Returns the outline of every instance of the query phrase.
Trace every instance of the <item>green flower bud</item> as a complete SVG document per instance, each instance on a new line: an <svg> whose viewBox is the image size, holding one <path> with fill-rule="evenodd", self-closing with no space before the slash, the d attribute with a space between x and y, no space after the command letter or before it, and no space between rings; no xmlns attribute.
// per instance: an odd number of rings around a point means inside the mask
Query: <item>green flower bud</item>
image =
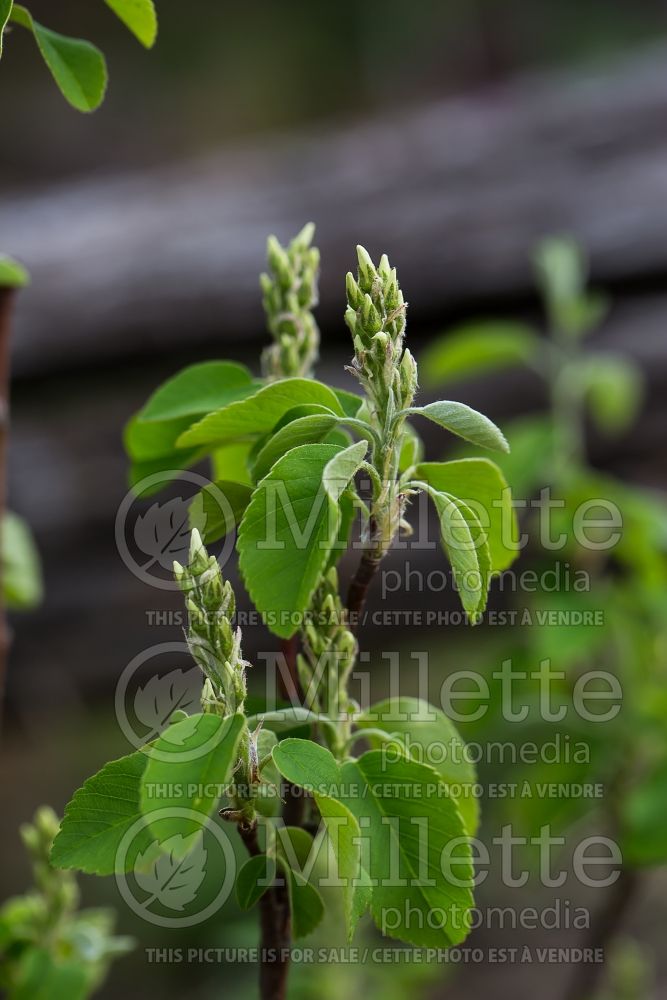
<svg viewBox="0 0 667 1000"><path fill-rule="evenodd" d="M361 290L366 293L371 293L376 275L376 271L373 262L368 253L363 246L357 245L358 269L358 279Z"/></svg>

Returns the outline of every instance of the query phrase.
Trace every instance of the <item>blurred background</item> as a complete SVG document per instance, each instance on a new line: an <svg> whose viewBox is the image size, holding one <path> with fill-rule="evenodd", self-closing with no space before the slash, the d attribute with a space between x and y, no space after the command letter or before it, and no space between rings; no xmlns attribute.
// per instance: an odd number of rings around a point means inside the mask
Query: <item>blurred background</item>
<svg viewBox="0 0 667 1000"><path fill-rule="evenodd" d="M203 0L193 9L161 0L158 45L143 52L100 3L33 0L32 14L55 29L94 40L107 55L111 82L106 102L94 116L78 115L63 102L27 37L16 31L0 65L4 120L0 177L0 242L31 271L32 283L19 297L13 336L9 504L31 524L43 562L45 597L39 609L12 617L13 638L4 711L4 769L3 896L24 889L29 877L16 830L42 801L61 811L74 788L105 761L129 752L111 705L119 675L134 655L158 642L182 638L179 624L156 627L150 612L179 609L179 596L148 587L129 573L115 547L114 518L128 487L122 427L160 381L189 362L219 357L242 361L255 371L266 337L258 286L269 231L285 241L313 219L322 256L320 378L354 389L343 368L351 352L343 314L345 271L354 268L356 243L392 258L409 304L409 344L416 356L447 329L486 317L519 319L544 325L531 262L536 242L552 233L573 234L589 254L593 284L609 294L613 307L591 344L625 354L645 375L644 403L633 425L612 439L589 427L588 450L592 466L631 484L665 490L664 434L667 415L667 239L667 6L664 1L452 0L446 4L340 0L328 5L258 0L251 6ZM252 995L254 970L246 966L149 965L144 948L253 942L254 916L239 918L232 904L218 917L186 934L145 925L124 908L112 881L83 878L84 899L119 907L119 929L138 938L139 949L116 964L101 995L212 996L233 986ZM330 968L325 988L315 968L296 970L294 996L332 995L357 987L371 996L485 996L492 987L522 997L562 997L571 968L484 962L463 967ZM446 635L402 632L389 646L432 650L435 688L451 669L496 669L515 638L483 626L473 632L461 626ZM513 369L458 383L454 394L504 426L545 408L545 387L527 369ZM627 915L627 927L650 985L627 1000L665 990L665 871L651 870ZM579 931L474 932L470 945L581 943ZM451 593L393 597L394 607L456 608ZM276 642L257 627L244 635L248 659ZM373 657L387 647L387 634L371 629L363 638ZM488 880L481 896L505 903L507 889ZM442 438L426 433L427 458L442 457ZM433 554L414 552L411 563L428 571ZM494 607L508 607L512 595L495 595ZM380 664L374 683L380 695L385 682ZM406 666L405 694L417 690ZM556 892L576 900L577 886ZM490 807L489 834L499 825ZM370 602L380 608L379 586Z"/></svg>

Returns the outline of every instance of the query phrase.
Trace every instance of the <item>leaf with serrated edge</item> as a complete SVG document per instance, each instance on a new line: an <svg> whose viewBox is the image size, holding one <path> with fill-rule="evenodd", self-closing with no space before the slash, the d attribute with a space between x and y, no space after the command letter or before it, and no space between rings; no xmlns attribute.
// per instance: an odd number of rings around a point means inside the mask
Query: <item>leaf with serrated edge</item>
<svg viewBox="0 0 667 1000"><path fill-rule="evenodd" d="M326 407L336 414L343 416L341 405L333 391L318 381L298 378L290 378L268 384L246 399L234 402L209 414L182 433L176 443L178 447L191 447L201 445L220 445L228 442L258 437L268 433L288 410L303 404L318 404Z"/></svg>
<svg viewBox="0 0 667 1000"><path fill-rule="evenodd" d="M162 384L151 396L139 413L141 421L163 421L208 413L236 400L244 394L257 389L259 383L255 382L250 372L244 365L222 361L209 361L188 366Z"/></svg>
<svg viewBox="0 0 667 1000"><path fill-rule="evenodd" d="M372 896L372 888L369 873L362 867L360 842L361 834L358 822L347 806L333 797L315 794L315 799L331 842L337 865L338 877L343 883L344 910L348 940L352 940L357 924L370 905Z"/></svg>
<svg viewBox="0 0 667 1000"><path fill-rule="evenodd" d="M442 544L451 565L460 599L466 613L474 619L485 605L490 561L487 545L478 538L479 550L476 546L469 524L475 524L478 536L481 530L471 511L451 495L428 488L428 492L434 504L438 515Z"/></svg>
<svg viewBox="0 0 667 1000"><path fill-rule="evenodd" d="M99 772L87 779L68 804L51 852L51 862L57 868L74 868L90 874L107 875L115 873L117 850L126 832L141 819L140 796L141 778L148 762L144 751L137 752L106 764ZM144 827L133 840L133 848L138 849L152 841L153 835ZM125 858L125 871L132 869L132 858L128 851Z"/></svg>
<svg viewBox="0 0 667 1000"><path fill-rule="evenodd" d="M153 0L104 0L110 8L140 42L147 48L151 48L154 44L157 34L157 17Z"/></svg>
<svg viewBox="0 0 667 1000"><path fill-rule="evenodd" d="M339 767L331 752L324 747L311 741L293 738L289 738L280 742L272 751L273 760L281 774L290 782L311 791L330 796L335 795L340 778Z"/></svg>
<svg viewBox="0 0 667 1000"><path fill-rule="evenodd" d="M134 876L139 887L150 894L150 899L142 901L142 907L148 909L155 900L168 909L174 911L182 911L186 905L194 900L206 874L205 866L208 854L198 833L185 838L177 834L162 842L155 841L142 853L137 856L134 868Z"/></svg>
<svg viewBox="0 0 667 1000"><path fill-rule="evenodd" d="M209 544L223 538L236 527L249 503L253 492L251 487L242 483L220 480L206 486L194 497L189 507L189 524L191 529L197 528L205 544Z"/></svg>
<svg viewBox="0 0 667 1000"><path fill-rule="evenodd" d="M473 875L470 846L459 810L434 768L405 758L387 758L382 751L369 751L355 761L346 762L341 768L341 799L356 817L360 827L362 842L362 862L373 881L371 913L381 931L417 946L442 948L460 943L468 934L467 918L473 903L472 891ZM391 926L384 919L390 912L392 917Z"/></svg>
<svg viewBox="0 0 667 1000"><path fill-rule="evenodd" d="M439 401L417 407L411 407L403 412L423 416L454 434L478 446L507 452L509 447L506 439L500 430L489 418L465 404L454 401Z"/></svg>
<svg viewBox="0 0 667 1000"><path fill-rule="evenodd" d="M248 859L239 870L236 879L236 896L240 907L245 910L252 908L270 887L275 879L276 871L276 863L274 859L265 854L261 854Z"/></svg>
<svg viewBox="0 0 667 1000"><path fill-rule="evenodd" d="M477 780L476 769L466 756L465 744L451 720L439 709L420 699L408 697L386 699L373 705L354 721L359 729L382 729L394 740L399 740L414 759L433 766L447 785L461 790L461 794L456 800L469 836L475 836L479 823L479 800L474 794ZM374 749L382 745L380 737L369 733L369 741Z"/></svg>
<svg viewBox="0 0 667 1000"><path fill-rule="evenodd" d="M519 554L516 512L512 503L511 492L505 477L496 464L487 458L466 458L454 461L421 463L414 469L414 479L423 480L440 492L447 493L463 501L475 514L481 527L481 534L488 542L493 574L509 567Z"/></svg>
<svg viewBox="0 0 667 1000"><path fill-rule="evenodd" d="M360 466L368 446L363 440L342 450L332 445L305 445L291 451L276 463L257 488L241 522L238 538L239 564L246 586L255 605L267 619L267 624L275 634L287 639L297 631L337 539L341 516L338 500Z"/></svg>
<svg viewBox="0 0 667 1000"><path fill-rule="evenodd" d="M35 21L25 7L14 4L10 15L11 20L32 32L40 52L55 81L66 100L79 111L88 112L95 110L103 100L107 83L106 63L103 54L93 45L87 41L58 34Z"/></svg>
<svg viewBox="0 0 667 1000"><path fill-rule="evenodd" d="M213 714L200 714L176 723L169 727L147 751L149 759L141 781L141 809L155 835L162 841L178 834L187 837L201 828L212 811L237 760L237 748L246 720L239 714L222 719ZM194 817L174 816L151 820L151 814L165 809L185 809L202 814L200 823ZM179 733L184 728L188 736L181 740Z"/></svg>

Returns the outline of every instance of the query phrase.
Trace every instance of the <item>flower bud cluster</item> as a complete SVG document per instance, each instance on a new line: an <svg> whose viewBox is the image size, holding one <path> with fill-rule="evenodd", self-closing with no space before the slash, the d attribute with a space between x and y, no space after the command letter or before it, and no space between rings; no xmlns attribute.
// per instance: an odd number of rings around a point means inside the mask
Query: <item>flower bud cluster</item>
<svg viewBox="0 0 667 1000"><path fill-rule="evenodd" d="M311 604L311 617L302 630L303 654L299 654L297 661L300 683L306 695L307 708L335 717L346 710L346 681L357 654L357 641L348 627L346 613L340 596L338 577L335 567L331 567L322 577Z"/></svg>
<svg viewBox="0 0 667 1000"><path fill-rule="evenodd" d="M259 277L268 327L274 338L274 343L264 350L262 357L262 367L267 378L274 379L296 376L311 377L318 356L319 342L319 329L312 313L318 302L319 250L311 245L315 230L314 224L308 223L285 249L274 236L268 238L267 255L270 274L264 273Z"/></svg>
<svg viewBox="0 0 667 1000"><path fill-rule="evenodd" d="M34 881L37 892L25 898L29 900L30 918L44 932L54 925L64 916L71 913L76 909L79 899L79 892L75 877L71 871L56 869L51 866L49 859L51 847L60 825L59 819L50 807L42 806L37 810L33 822L24 824L20 828L20 835L31 859Z"/></svg>
<svg viewBox="0 0 667 1000"><path fill-rule="evenodd" d="M198 532L195 528L192 532L188 566L184 567L177 562L174 563L174 575L185 596L185 603L189 618L187 641L193 657L206 677L202 699L204 710L213 711L224 716L242 710L246 695L246 664L241 655L241 628L234 629L231 622L235 612L235 597L230 583L222 579L221 571L215 556L209 556Z"/></svg>
<svg viewBox="0 0 667 1000"><path fill-rule="evenodd" d="M398 283L396 269L390 266L387 256L383 255L377 268L364 247L357 246L358 274L357 279L349 272L346 277L347 306L345 320L352 334L355 354L351 368L366 390L378 420L384 425L387 419L392 420L397 412L411 405L417 386L417 367L411 353L403 347L407 306Z"/></svg>

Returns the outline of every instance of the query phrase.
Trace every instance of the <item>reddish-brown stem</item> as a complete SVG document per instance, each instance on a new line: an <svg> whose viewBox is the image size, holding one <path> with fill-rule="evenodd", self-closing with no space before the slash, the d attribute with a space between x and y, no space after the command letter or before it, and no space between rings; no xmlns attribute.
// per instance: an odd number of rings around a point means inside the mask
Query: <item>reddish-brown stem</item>
<svg viewBox="0 0 667 1000"><path fill-rule="evenodd" d="M355 635L359 625L366 601L369 587L378 570L382 557L375 547L369 545L363 553L355 574L350 583L347 596L347 605L349 628ZM375 520L371 517L369 525L369 536L371 543L377 531Z"/></svg>
<svg viewBox="0 0 667 1000"><path fill-rule="evenodd" d="M291 943L291 920L289 894L285 876L278 876L273 886L266 891L259 901L261 930L260 979L260 992L261 1000L285 1000L290 961ZM247 827L239 824L239 833L250 855L256 856L262 853L258 840L257 824Z"/></svg>
<svg viewBox="0 0 667 1000"><path fill-rule="evenodd" d="M0 531L2 529L7 493L7 459L9 420L9 362L11 317L15 294L12 288L0 287ZM9 642L9 635L5 612L0 578L0 704L3 696L6 673L6 664Z"/></svg>

